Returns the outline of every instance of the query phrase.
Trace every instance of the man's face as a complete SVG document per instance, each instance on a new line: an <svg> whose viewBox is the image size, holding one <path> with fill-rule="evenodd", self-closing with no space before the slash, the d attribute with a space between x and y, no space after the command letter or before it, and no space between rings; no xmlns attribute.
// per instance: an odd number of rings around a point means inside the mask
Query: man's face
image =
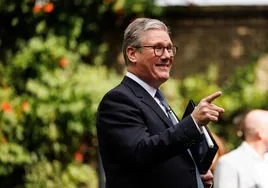
<svg viewBox="0 0 268 188"><path fill-rule="evenodd" d="M266 147L266 152L268 152L268 124L266 124L263 129L262 132L262 137L264 144Z"/></svg>
<svg viewBox="0 0 268 188"><path fill-rule="evenodd" d="M128 67L129 71L133 73L152 87L157 88L163 83L168 80L170 71L173 62L173 58L168 52L165 48L163 55L159 57L156 56L154 52L154 48L144 47L145 48L135 49L135 62ZM158 29L154 29L146 32L143 38L143 43L142 41L141 46L158 46L169 47L173 46L170 38L167 32L163 30Z"/></svg>

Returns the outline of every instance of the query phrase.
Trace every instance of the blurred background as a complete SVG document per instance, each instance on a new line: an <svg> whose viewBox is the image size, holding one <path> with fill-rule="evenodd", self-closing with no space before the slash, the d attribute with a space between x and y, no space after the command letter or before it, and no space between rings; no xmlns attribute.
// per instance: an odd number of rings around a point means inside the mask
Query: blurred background
<svg viewBox="0 0 268 188"><path fill-rule="evenodd" d="M130 22L139 17L148 17L160 19L170 27L173 43L179 47L169 81L162 86L171 106L180 118L190 98L197 103L204 97L220 89L224 94L214 102L226 110L218 122L209 124L210 129L219 139L226 152L235 148L241 141L241 127L236 119L240 113L248 109L255 108L268 109L268 5L268 0L123 0L75 0L71 1L61 0L0 0L0 7L0 187L69 188L75 187L88 188L102 187L103 180L98 158L98 149L96 136L95 119L98 104L105 93L120 82L124 75L125 68L121 50L123 31Z"/></svg>

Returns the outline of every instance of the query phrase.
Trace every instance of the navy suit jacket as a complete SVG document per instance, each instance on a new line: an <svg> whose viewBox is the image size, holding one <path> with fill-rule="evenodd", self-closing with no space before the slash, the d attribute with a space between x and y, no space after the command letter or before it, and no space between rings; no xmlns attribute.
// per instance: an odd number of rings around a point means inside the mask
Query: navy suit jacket
<svg viewBox="0 0 268 188"><path fill-rule="evenodd" d="M108 92L103 98L99 106L97 114L97 128L99 148L106 176L106 188L189 188L193 188L197 187L196 181L195 168L194 164L190 156L187 152L187 149L194 144L200 142L200 134L195 124L190 116L186 117L174 126L171 121L166 115L158 104L146 90L133 80L125 76L123 81L116 87Z"/></svg>

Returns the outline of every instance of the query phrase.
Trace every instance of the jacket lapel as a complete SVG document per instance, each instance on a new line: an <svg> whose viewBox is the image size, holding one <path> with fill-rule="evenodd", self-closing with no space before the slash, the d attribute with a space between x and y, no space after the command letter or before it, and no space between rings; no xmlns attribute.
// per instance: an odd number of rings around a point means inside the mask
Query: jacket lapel
<svg viewBox="0 0 268 188"><path fill-rule="evenodd" d="M160 118L164 123L166 127L170 127L173 126L172 122L166 115L161 108L148 92L141 86L138 83L131 79L126 76L125 76L122 82L122 84L124 84L128 86L133 92L136 96L138 98L145 104L151 108Z"/></svg>

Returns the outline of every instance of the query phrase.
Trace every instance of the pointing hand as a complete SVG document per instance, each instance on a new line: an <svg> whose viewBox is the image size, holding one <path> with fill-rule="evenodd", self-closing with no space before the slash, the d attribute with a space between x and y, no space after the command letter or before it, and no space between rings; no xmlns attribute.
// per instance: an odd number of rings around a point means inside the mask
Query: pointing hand
<svg viewBox="0 0 268 188"><path fill-rule="evenodd" d="M207 125L210 121L215 122L219 121L218 120L219 115L224 112L224 109L220 107L219 107L212 103L216 98L220 97L222 93L219 91L216 92L202 99L198 105L197 105L192 113L192 116L196 122L199 126L203 126Z"/></svg>

